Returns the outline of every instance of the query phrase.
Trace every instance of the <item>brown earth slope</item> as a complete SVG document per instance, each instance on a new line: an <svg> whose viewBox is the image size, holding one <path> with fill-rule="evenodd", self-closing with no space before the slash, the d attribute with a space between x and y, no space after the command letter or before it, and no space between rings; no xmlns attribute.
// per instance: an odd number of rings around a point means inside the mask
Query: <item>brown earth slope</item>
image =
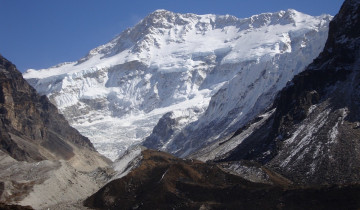
<svg viewBox="0 0 360 210"><path fill-rule="evenodd" d="M360 207L360 186L332 186L313 188L308 188L296 186L287 186L260 184L250 182L240 177L225 172L216 165L193 160L186 160L180 159L165 153L151 150L146 150L142 152L143 158L140 165L126 176L120 179L114 180L106 185L84 202L85 206L97 209L355 209Z"/></svg>

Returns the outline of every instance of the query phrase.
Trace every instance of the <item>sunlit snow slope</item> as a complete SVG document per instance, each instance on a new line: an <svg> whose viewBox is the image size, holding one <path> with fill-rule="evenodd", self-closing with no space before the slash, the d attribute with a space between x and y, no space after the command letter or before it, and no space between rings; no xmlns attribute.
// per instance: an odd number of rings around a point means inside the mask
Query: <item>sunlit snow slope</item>
<svg viewBox="0 0 360 210"><path fill-rule="evenodd" d="M243 19L228 15L223 16L211 15L179 14L158 9L133 27L123 32L108 43L92 50L83 58L76 62L60 64L49 69L29 70L23 75L40 93L46 94L61 111L74 127L91 140L100 153L114 159L124 152L130 145L140 143L151 134L145 143L149 146L183 156L216 139L233 131L266 108L271 102L276 93L296 74L303 70L322 50L327 37L328 23L332 17L328 15L312 17L293 10L262 14ZM158 135L157 130L153 129L164 114L163 121L167 118L174 123L167 125L168 135Z"/></svg>

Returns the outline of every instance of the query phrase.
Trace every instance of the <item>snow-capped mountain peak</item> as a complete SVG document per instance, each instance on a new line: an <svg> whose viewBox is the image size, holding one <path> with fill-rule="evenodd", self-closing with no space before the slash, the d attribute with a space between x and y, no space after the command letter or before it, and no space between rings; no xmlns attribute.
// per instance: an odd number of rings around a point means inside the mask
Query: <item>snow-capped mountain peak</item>
<svg viewBox="0 0 360 210"><path fill-rule="evenodd" d="M171 143L184 128L191 139L192 132L205 126L205 121L212 122L214 126L221 122L225 130L246 122L252 116L268 106L275 93L283 87L292 76L299 72L315 58L322 49L327 37L328 23L332 17L328 15L314 17L292 10L261 14L242 19L229 15L211 15L181 14L163 10L156 10L133 27L126 30L109 42L90 51L88 55L76 62L67 63L46 69L28 71L23 75L40 93L45 94L56 104L71 123L85 135L89 137L101 152L114 159L131 144L140 142L151 133L158 120L168 112L177 112L170 116L180 122L174 124L173 133L165 142L168 147L161 147L172 152L183 151ZM237 109L241 114L229 121L227 114ZM209 140L223 134L215 133ZM202 136L198 141L205 142Z"/></svg>

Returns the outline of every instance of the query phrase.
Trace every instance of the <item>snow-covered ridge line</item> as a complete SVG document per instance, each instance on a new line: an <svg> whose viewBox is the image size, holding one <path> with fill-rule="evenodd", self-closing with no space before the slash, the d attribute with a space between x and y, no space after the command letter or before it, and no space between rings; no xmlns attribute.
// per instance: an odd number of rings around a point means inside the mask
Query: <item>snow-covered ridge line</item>
<svg viewBox="0 0 360 210"><path fill-rule="evenodd" d="M329 15L314 17L292 10L256 15L249 18L240 19L229 15L208 15L180 14L158 9L149 15L132 28L126 30L106 44L91 50L88 55L76 62L62 64L46 69L26 71L23 76L42 94L46 94L60 109L73 126L86 136L90 138L98 150L112 159L116 159L127 147L135 143L142 142L145 137L149 136L159 119L168 112L177 112L172 117L178 122L174 124L173 133L168 137L176 139L185 128L189 139L195 139L195 134L209 125L223 130L232 129L247 121L268 105L276 93L296 74L304 69L321 51L327 37L328 23L333 18ZM172 152L184 150L175 145L187 145L170 139L163 139L163 149ZM210 141L223 134L215 129L206 139ZM203 136L198 141L205 141ZM222 123L225 127L217 126ZM229 118L230 113L234 118Z"/></svg>
<svg viewBox="0 0 360 210"><path fill-rule="evenodd" d="M163 9L160 9L155 11L138 23L135 27L127 29L108 43L92 49L87 55L76 62L66 62L53 66L48 69L42 69L38 70L32 69L27 70L23 75L28 79L32 78L47 77L71 73L87 69L86 67L93 69L103 68L102 62L92 62L87 65L82 66L81 64L92 57L100 55L105 56L111 53L114 49L119 51L118 47L128 44L129 49L133 47L131 45L137 43L127 43L130 39L126 39L132 32L140 27L144 27L143 31L153 27L150 23L158 23L159 21L163 25L174 22L176 25L175 17L179 18L183 16L188 17L182 19L189 21L187 23L194 19L201 20L198 22L211 24L216 27L221 28L225 25L233 25L237 27L239 31L246 29L258 28L265 25L287 24L291 23L296 24L303 24L307 22L305 21L314 17L299 12L293 9L289 9L286 11L282 10L275 13L265 13L254 15L249 18L240 18L230 15L214 15L212 14L198 15L191 13L182 14L178 13L174 13ZM104 60L104 62L109 64L107 67L121 63L114 60ZM315 18L326 19L331 18L331 16L325 14ZM58 68L63 66L72 67L71 71L59 71L67 68ZM139 42L144 37L137 37L135 41ZM106 58L101 56L97 59L102 60ZM166 23L162 22L165 17ZM276 17L274 21L271 17ZM57 71L53 69L59 69ZM105 61L110 61L109 63Z"/></svg>

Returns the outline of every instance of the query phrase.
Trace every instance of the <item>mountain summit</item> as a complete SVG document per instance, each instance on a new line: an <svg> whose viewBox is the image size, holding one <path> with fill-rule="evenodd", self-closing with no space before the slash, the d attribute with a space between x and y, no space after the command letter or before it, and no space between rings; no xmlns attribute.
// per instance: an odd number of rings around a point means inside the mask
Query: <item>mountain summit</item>
<svg viewBox="0 0 360 210"><path fill-rule="evenodd" d="M359 167L360 117L359 113L360 59L359 55L360 45L360 0L346 0L339 13L330 24L329 38L322 53L306 70L295 76L279 94L271 108L254 119L225 141L218 141L194 154L202 159L215 155L221 155L235 144L239 146L222 157L218 163L211 161L203 162L193 159L183 160L158 151L134 149L119 159L117 164L123 166L127 175L108 183L84 202L87 207L106 209L130 208L139 209L152 209L156 208L167 209L359 209L360 186ZM159 124L170 125L174 123L165 115ZM169 129L156 128L157 132L162 132L163 136L169 133Z"/></svg>
<svg viewBox="0 0 360 210"><path fill-rule="evenodd" d="M181 156L187 155L201 147L231 133L268 107L277 93L295 75L303 70L322 51L328 32L328 25L332 17L328 15L314 17L292 10L256 15L249 18L241 19L228 15L208 15L180 14L158 9L149 15L132 28L126 30L106 44L92 50L83 58L76 62L60 64L48 69L28 70L24 75L28 82L42 94L46 94L75 128L90 139L99 152L114 160L131 145L145 141L145 145ZM159 135L158 130L163 130L164 121L172 122L164 125L169 132L165 135Z"/></svg>

